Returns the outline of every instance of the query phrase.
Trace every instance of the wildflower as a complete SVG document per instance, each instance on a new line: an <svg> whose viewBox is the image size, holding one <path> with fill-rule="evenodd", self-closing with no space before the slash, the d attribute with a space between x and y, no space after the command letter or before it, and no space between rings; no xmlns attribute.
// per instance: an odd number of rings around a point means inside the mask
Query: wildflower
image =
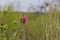
<svg viewBox="0 0 60 40"><path fill-rule="evenodd" d="M21 19L22 23L25 24L27 19L27 17L23 15L23 17Z"/></svg>

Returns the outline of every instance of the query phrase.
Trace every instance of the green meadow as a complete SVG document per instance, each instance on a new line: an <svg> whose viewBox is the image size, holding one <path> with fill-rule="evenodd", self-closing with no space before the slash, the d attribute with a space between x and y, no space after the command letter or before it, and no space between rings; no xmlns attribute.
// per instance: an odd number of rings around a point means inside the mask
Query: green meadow
<svg viewBox="0 0 60 40"><path fill-rule="evenodd" d="M60 40L60 12L58 11L51 11L41 14L43 13L38 13L36 12L37 13L24 12L26 13L22 12L17 12L7 11L6 15L4 12L0 12L0 40ZM27 20L25 24L25 26L23 26L23 24L21 22L21 18L24 13L25 17L26 15L28 19Z"/></svg>

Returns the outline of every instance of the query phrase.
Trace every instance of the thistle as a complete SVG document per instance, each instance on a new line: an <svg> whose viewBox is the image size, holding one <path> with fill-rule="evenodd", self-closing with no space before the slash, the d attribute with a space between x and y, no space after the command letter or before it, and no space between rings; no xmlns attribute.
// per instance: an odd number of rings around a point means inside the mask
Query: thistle
<svg viewBox="0 0 60 40"><path fill-rule="evenodd" d="M7 11L3 11L4 15L6 15Z"/></svg>

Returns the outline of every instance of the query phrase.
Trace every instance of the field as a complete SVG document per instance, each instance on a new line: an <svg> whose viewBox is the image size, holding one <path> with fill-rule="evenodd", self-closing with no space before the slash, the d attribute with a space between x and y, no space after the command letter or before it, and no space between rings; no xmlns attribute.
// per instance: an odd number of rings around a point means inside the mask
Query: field
<svg viewBox="0 0 60 40"><path fill-rule="evenodd" d="M2 12L0 12L0 40L60 40L60 12L59 11L55 11L51 12L53 11L42 14L40 13L41 14L37 13L22 13L9 11L5 14ZM23 14L26 16L27 16L28 19L25 25L24 27L23 24L21 22L21 20L20 20Z"/></svg>

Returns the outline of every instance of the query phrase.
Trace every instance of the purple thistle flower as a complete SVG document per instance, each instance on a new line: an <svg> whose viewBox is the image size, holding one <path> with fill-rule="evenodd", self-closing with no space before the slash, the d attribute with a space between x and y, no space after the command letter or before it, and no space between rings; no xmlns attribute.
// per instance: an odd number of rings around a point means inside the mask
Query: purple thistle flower
<svg viewBox="0 0 60 40"><path fill-rule="evenodd" d="M28 19L26 17L22 17L22 21L26 21Z"/></svg>

